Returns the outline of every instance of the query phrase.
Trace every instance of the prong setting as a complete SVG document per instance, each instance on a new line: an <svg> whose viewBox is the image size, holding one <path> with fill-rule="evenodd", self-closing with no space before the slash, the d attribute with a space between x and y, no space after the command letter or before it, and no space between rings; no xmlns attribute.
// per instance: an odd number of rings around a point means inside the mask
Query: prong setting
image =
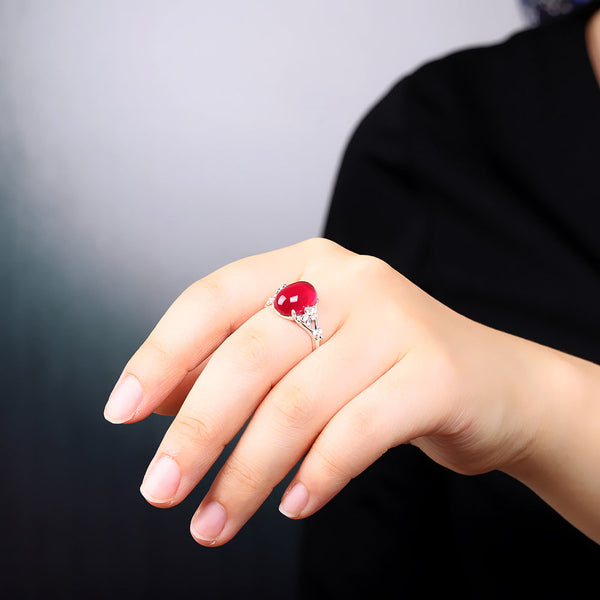
<svg viewBox="0 0 600 600"><path fill-rule="evenodd" d="M277 303L277 298L279 294L288 284L282 285L266 302L265 307L272 306L278 315L289 320L293 320L307 332L312 337L313 349L318 348L323 338L323 330L318 326L317 317L317 303L319 301L313 286L307 282L298 282L289 285L297 291L296 293L290 292L290 297L302 307L302 312L298 313L294 308L290 308L288 303L286 307L279 310L277 304L281 304L286 305L289 299L284 298ZM309 297L313 303L302 306L302 302L298 300L308 288L310 296L303 295L306 301ZM300 291L303 285L304 289Z"/></svg>
<svg viewBox="0 0 600 600"><path fill-rule="evenodd" d="M265 307L267 307L274 304L275 299L279 292L283 290L289 284L284 284L278 288L273 295L269 298L265 304Z"/></svg>

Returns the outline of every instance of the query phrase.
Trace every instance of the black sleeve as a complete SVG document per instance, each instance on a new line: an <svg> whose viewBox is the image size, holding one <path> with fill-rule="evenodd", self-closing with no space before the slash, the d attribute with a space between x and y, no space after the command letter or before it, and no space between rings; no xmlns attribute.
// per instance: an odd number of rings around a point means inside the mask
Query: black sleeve
<svg viewBox="0 0 600 600"><path fill-rule="evenodd" d="M600 195L597 177L600 133L600 90L587 58L584 33L589 7L549 25L517 34L502 44L463 51L426 65L391 88L358 125L344 154L323 235L354 251L380 257L432 295L463 314L494 327L600 362ZM392 449L346 487L338 497L305 522L301 553L302 598L401 598L416 595L428 598L446 595L464 598L547 598L586 597L596 587L600 547L570 525L527 488L499 471L469 478L440 467L411 445Z"/></svg>
<svg viewBox="0 0 600 600"><path fill-rule="evenodd" d="M386 260L408 277L413 277L426 251L428 240L428 200L416 192L412 139L415 133L410 124L416 115L411 111L411 78L401 81L390 90L362 120L354 132L345 152L334 190L324 234L325 236L358 253L375 255Z"/></svg>

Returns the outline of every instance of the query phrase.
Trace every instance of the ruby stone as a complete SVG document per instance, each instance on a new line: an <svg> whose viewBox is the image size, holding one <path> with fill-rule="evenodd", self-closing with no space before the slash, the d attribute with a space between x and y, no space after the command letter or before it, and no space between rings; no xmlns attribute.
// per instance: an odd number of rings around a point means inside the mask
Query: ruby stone
<svg viewBox="0 0 600 600"><path fill-rule="evenodd" d="M306 307L313 306L317 303L317 294L315 288L309 283L305 281L299 281L288 285L281 290L276 296L274 302L274 307L280 315L288 317L292 316L292 310L295 310L297 315L301 315Z"/></svg>

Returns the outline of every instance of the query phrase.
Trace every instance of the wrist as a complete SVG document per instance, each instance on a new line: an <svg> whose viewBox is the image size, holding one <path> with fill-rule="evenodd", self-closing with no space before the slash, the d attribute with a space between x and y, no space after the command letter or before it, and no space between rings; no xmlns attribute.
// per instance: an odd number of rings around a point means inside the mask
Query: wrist
<svg viewBox="0 0 600 600"><path fill-rule="evenodd" d="M563 445L571 439L573 416L583 414L589 386L585 361L536 343L523 340L523 354L519 357L525 365L525 376L519 389L517 402L521 408L520 414L526 415L527 425L524 429L527 436L522 452L516 461L504 469L507 473L519 479L527 478L545 469L547 465L556 461Z"/></svg>
<svg viewBox="0 0 600 600"><path fill-rule="evenodd" d="M528 342L530 377L522 388L520 402L526 404L534 417L530 429L530 437L524 451L518 459L502 470L525 484L571 523L595 540L600 540L600 521L595 508L600 500L600 477L593 476L600 471L600 446L597 441L600 428L600 367L588 361L536 344Z"/></svg>

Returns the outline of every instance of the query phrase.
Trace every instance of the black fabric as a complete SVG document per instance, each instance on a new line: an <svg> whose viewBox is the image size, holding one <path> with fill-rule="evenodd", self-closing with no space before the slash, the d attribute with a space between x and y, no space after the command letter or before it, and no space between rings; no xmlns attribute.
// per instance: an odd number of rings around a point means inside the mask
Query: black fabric
<svg viewBox="0 0 600 600"><path fill-rule="evenodd" d="M600 363L600 179L600 90L587 56L583 28L592 8L586 8L542 27L520 33L501 44L463 51L428 64L393 87L359 124L346 151L333 196L325 236L354 251L379 256L440 301L477 321ZM474 477L460 476L434 463L413 446L394 448L354 481L323 510L306 520L302 548L302 593L305 598L338 597L401 598L416 594L427 599L441 593L463 598L582 598L597 589L600 563L600 547L570 525L523 485L498 471Z"/></svg>

